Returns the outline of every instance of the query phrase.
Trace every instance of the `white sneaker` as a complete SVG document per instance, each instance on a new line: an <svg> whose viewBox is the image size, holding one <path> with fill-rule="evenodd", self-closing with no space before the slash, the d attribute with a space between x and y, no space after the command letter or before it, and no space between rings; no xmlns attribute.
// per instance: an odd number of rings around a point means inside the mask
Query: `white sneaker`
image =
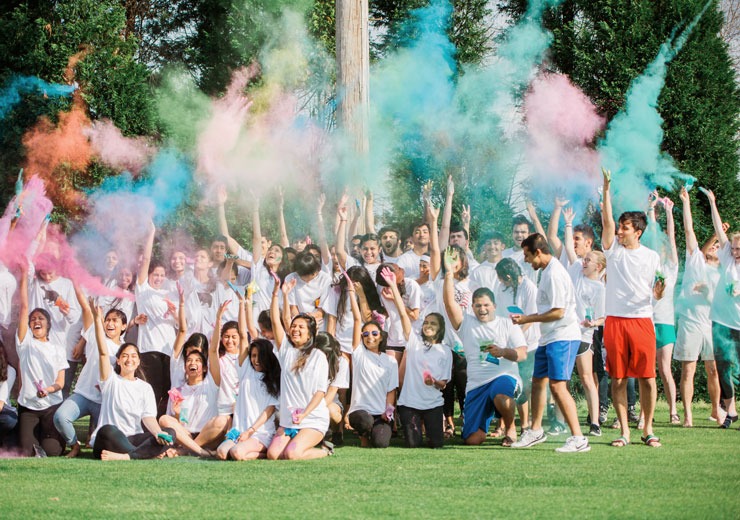
<svg viewBox="0 0 740 520"><path fill-rule="evenodd" d="M584 436L579 437L575 436L572 436L568 438L563 446L559 448L556 448L555 452L565 453L584 452L588 452L591 448L588 442L588 439Z"/></svg>
<svg viewBox="0 0 740 520"><path fill-rule="evenodd" d="M527 448L546 441L547 437L542 429L537 430L529 429L523 432L520 439L516 442L511 445L512 448Z"/></svg>

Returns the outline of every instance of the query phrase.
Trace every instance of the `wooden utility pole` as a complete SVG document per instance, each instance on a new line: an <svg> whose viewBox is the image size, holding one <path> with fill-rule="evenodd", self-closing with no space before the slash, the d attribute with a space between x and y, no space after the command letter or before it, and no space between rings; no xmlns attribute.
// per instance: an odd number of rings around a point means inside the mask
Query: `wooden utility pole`
<svg viewBox="0 0 740 520"><path fill-rule="evenodd" d="M337 73L337 124L354 138L355 149L360 157L366 157L369 149L368 134L369 72L369 45L368 0L336 0L336 47Z"/></svg>

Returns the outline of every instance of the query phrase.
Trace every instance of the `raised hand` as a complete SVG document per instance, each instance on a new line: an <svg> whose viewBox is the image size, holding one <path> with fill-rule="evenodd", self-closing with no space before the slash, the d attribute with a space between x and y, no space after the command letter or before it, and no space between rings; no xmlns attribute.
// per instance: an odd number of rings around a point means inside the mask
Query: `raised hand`
<svg viewBox="0 0 740 520"><path fill-rule="evenodd" d="M555 196L555 207L563 208L564 207L569 203L569 200L559 196Z"/></svg>
<svg viewBox="0 0 740 520"><path fill-rule="evenodd" d="M216 200L218 205L225 205L226 202L228 197L227 192L226 186L222 184L218 186L216 194Z"/></svg>
<svg viewBox="0 0 740 520"><path fill-rule="evenodd" d="M456 251L452 248L448 246L445 250L443 257L444 266L447 272L451 272L453 265L458 259L458 255Z"/></svg>
<svg viewBox="0 0 740 520"><path fill-rule="evenodd" d="M470 225L471 219L470 205L464 205L462 206L461 217L461 221L464 227Z"/></svg>
<svg viewBox="0 0 740 520"><path fill-rule="evenodd" d="M286 296L293 290L296 285L297 281L294 277L290 280L286 280L283 284L282 289L283 294Z"/></svg>
<svg viewBox="0 0 740 520"><path fill-rule="evenodd" d="M381 270L381 276L386 282L390 286L395 286L397 282L397 279L394 272L390 268L386 267Z"/></svg>
<svg viewBox="0 0 740 520"><path fill-rule="evenodd" d="M572 208L568 207L563 210L563 215L566 225L572 225L576 215L575 211Z"/></svg>
<svg viewBox="0 0 740 520"><path fill-rule="evenodd" d="M679 195L679 197L683 204L685 205L690 203L690 198L687 190L685 186L681 188Z"/></svg>

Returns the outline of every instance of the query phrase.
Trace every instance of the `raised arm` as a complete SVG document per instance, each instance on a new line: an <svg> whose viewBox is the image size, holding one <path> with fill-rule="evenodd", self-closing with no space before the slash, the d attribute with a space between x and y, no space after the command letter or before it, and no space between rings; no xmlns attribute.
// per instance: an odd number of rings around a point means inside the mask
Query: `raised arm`
<svg viewBox="0 0 740 520"><path fill-rule="evenodd" d="M238 327L240 338L238 363L241 367L249 356L250 334L246 332L252 327L248 324L249 318L247 314L247 305L251 305L251 298L246 299L237 293L236 295L239 300Z"/></svg>
<svg viewBox="0 0 740 520"><path fill-rule="evenodd" d="M331 255L326 235L325 227L323 219L323 210L326 200L325 193L320 193L317 206L317 232L319 245L323 264L328 264L331 260Z"/></svg>
<svg viewBox="0 0 740 520"><path fill-rule="evenodd" d="M252 231L253 229L252 238L252 245L253 265L257 266L262 254L262 237L260 219L260 202L258 197L252 193Z"/></svg>
<svg viewBox="0 0 740 520"><path fill-rule="evenodd" d="M353 214L352 220L349 226L348 236L352 237L359 233L357 233L359 223L362 216L362 207L359 201L356 198L356 203L355 210Z"/></svg>
<svg viewBox="0 0 740 520"><path fill-rule="evenodd" d="M360 282L351 282L347 276L348 291L353 319L353 337L351 345L353 350L357 348L361 341L361 335L363 323L362 317L356 295L358 288L362 289Z"/></svg>
<svg viewBox="0 0 740 520"><path fill-rule="evenodd" d="M709 201L714 229L720 244L720 247L724 247L728 243L728 238L716 205L716 200L713 191L699 188L707 197Z"/></svg>
<svg viewBox="0 0 740 520"><path fill-rule="evenodd" d="M560 257L562 250L563 244L558 236L558 229L560 217L562 211L569 201L561 197L555 197L553 210L548 225L547 235L547 240L552 253L556 258Z"/></svg>
<svg viewBox="0 0 740 520"><path fill-rule="evenodd" d="M290 241L287 232L284 215L284 194L281 186L278 186L278 218L280 238L280 242L281 246L285 248L290 246Z"/></svg>
<svg viewBox="0 0 740 520"><path fill-rule="evenodd" d="M241 295L237 294L240 299L240 308L239 312L241 313L242 309L242 305L244 307L246 324L245 322L245 329L239 329L242 330L246 330L249 334L251 341L259 337L259 332L254 325L255 322L253 314L253 302L254 286L251 282L247 287L246 292L246 297L243 303L242 302ZM239 316L239 322L241 328L241 316Z"/></svg>
<svg viewBox="0 0 740 520"><path fill-rule="evenodd" d="M441 255L440 242L437 227L437 221L439 214L439 208L434 207L431 200L425 192L425 201L426 215L425 219L430 227L430 242L429 246L430 266L430 279L435 280L439 273L441 265Z"/></svg>
<svg viewBox="0 0 740 520"><path fill-rule="evenodd" d="M365 225L366 233L375 233L374 208L374 204L373 193L369 188L366 192L365 219Z"/></svg>
<svg viewBox="0 0 740 520"><path fill-rule="evenodd" d="M186 338L188 332L184 296L184 291L179 281L177 283L177 289L179 298L178 311L178 331L173 346L173 358L179 358L181 354Z"/></svg>
<svg viewBox="0 0 740 520"><path fill-rule="evenodd" d="M102 318L102 310L98 307L94 307L92 300L89 305L92 315L95 330L95 334L98 352L99 362L99 375L101 381L106 381L110 375L112 370Z"/></svg>
<svg viewBox="0 0 740 520"><path fill-rule="evenodd" d="M531 220L533 223L536 232L543 236L547 236L545 231L537 214L536 209L531 201L527 201L526 207Z"/></svg>
<svg viewBox="0 0 740 520"><path fill-rule="evenodd" d="M208 360L209 358L208 369L212 379L216 386L220 386L221 382L221 378L219 358L219 352L220 336L214 342L213 339L209 345ZM223 314L230 304L231 300L227 298L219 307L216 314L214 325L214 335L220 332ZM240 328L240 338L242 333ZM241 340L240 342L240 350L241 348Z"/></svg>
<svg viewBox="0 0 740 520"><path fill-rule="evenodd" d="M471 214L470 205L462 205L461 216L461 222L464 230L469 238L470 236L470 232ZM470 241L468 241L468 247L466 253L470 253L470 246L469 248Z"/></svg>
<svg viewBox="0 0 740 520"><path fill-rule="evenodd" d="M602 168L603 182L602 226L602 247L606 250L611 248L614 240L616 231L615 227L615 223L612 211L612 207L610 191L610 186L611 174L609 170Z"/></svg>
<svg viewBox="0 0 740 520"><path fill-rule="evenodd" d="M219 232L227 239L227 243L230 253L235 254L237 253L240 247L239 243L234 239L233 239L229 233L225 210L225 204L227 200L227 191L225 185L218 186L217 197L217 213L219 228Z"/></svg>
<svg viewBox="0 0 740 520"><path fill-rule="evenodd" d="M21 270L18 289L19 297L18 320L17 334L19 342L23 342L28 332L29 306L28 281L28 266L24 257L21 263Z"/></svg>
<svg viewBox="0 0 740 520"><path fill-rule="evenodd" d="M445 272L443 290L443 299L446 312L451 324L455 330L459 330L463 320L463 312L461 306L455 301L454 294L454 284L452 268L453 260L453 251L448 247L444 254Z"/></svg>
<svg viewBox="0 0 740 520"><path fill-rule="evenodd" d="M575 213L571 208L567 208L563 211L565 223L565 235L564 233L565 242L561 246L561 251L564 244L569 264L573 264L577 259L574 247L573 226L573 222L575 217Z"/></svg>
<svg viewBox="0 0 740 520"><path fill-rule="evenodd" d="M337 210L337 215L339 222L336 235L336 252L338 261L342 269L346 269L347 252L346 245L346 229L348 217L348 209L347 204L348 198L348 194L344 193L341 198Z"/></svg>
<svg viewBox="0 0 740 520"><path fill-rule="evenodd" d="M88 329L93 323L93 315L91 309L91 305L81 289L76 282L73 282L73 286L76 298L81 309L82 318L83 326L83 331Z"/></svg>
<svg viewBox="0 0 740 520"><path fill-rule="evenodd" d="M454 194L454 182L451 175L449 175L447 181L447 187L441 226L439 233L439 249L446 248L449 244L449 239L452 209Z"/></svg>
<svg viewBox="0 0 740 520"><path fill-rule="evenodd" d="M685 187L682 187L679 196L683 206L683 221L686 243L686 249L690 256L698 247L698 242L693 227L693 219L691 209L691 204L689 194Z"/></svg>
<svg viewBox="0 0 740 520"><path fill-rule="evenodd" d="M381 271L381 276L389 285L388 289L391 290L393 302L396 307L401 319L401 323L405 339L408 341L412 330L412 325L400 293L397 286L397 282L395 274L387 267Z"/></svg>
<svg viewBox="0 0 740 520"><path fill-rule="evenodd" d="M150 222L150 225L146 240L144 247L141 264L139 268L137 279L137 284L140 286L147 282L148 277L148 273L152 257L153 246L156 229L153 222Z"/></svg>
<svg viewBox="0 0 740 520"><path fill-rule="evenodd" d="M675 223L673 213L674 204L672 200L667 197L664 200L664 207L666 214L666 233L668 237L670 249L670 257L669 259L672 264L678 265L678 261L679 263L677 248L675 234Z"/></svg>
<svg viewBox="0 0 740 520"><path fill-rule="evenodd" d="M285 330L282 323L281 314L279 305L278 296L280 289L280 285L276 279L273 290L270 308L270 315L272 323L272 328L277 349L280 349L285 337Z"/></svg>
<svg viewBox="0 0 740 520"><path fill-rule="evenodd" d="M297 282L296 278L291 278L290 280L286 280L283 284L281 290L282 290L283 298L282 318L284 327L288 327L292 320L292 315L289 303L289 295L295 287Z"/></svg>

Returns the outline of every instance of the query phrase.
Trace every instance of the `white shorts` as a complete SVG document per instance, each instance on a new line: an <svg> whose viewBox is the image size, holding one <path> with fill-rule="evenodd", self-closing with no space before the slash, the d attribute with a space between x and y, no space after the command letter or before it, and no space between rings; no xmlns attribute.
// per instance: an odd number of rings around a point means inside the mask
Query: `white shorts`
<svg viewBox="0 0 740 520"><path fill-rule="evenodd" d="M673 359L680 361L697 361L700 355L703 361L714 361L713 345L711 324L707 325L703 325L692 321L688 321L680 317L677 329L677 337L673 354Z"/></svg>

